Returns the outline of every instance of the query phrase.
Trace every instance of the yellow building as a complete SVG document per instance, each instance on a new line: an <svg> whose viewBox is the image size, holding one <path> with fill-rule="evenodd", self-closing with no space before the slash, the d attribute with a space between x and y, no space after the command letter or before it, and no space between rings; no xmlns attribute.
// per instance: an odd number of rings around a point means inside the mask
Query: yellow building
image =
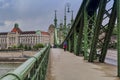
<svg viewBox="0 0 120 80"><path fill-rule="evenodd" d="M15 24L13 29L9 32L1 32L0 35L0 48L2 49L6 49L13 46L19 46L20 44L32 47L36 44L41 43L46 44L50 43L50 36L49 32L41 31L40 30L34 31L23 31L19 28L18 24Z"/></svg>

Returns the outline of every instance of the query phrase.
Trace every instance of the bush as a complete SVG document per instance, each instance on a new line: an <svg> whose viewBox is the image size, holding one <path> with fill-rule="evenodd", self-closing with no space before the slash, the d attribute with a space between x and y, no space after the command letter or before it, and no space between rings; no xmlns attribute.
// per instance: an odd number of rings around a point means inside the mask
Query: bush
<svg viewBox="0 0 120 80"><path fill-rule="evenodd" d="M30 45L28 48L30 51L32 49Z"/></svg>
<svg viewBox="0 0 120 80"><path fill-rule="evenodd" d="M10 48L14 49L18 48L14 45Z"/></svg>
<svg viewBox="0 0 120 80"><path fill-rule="evenodd" d="M24 49L23 44L20 44L18 47L18 48L23 49L23 47Z"/></svg>
<svg viewBox="0 0 120 80"><path fill-rule="evenodd" d="M43 48L44 46L44 45L40 43L35 45L32 47L36 50L40 49L38 48Z"/></svg>
<svg viewBox="0 0 120 80"><path fill-rule="evenodd" d="M28 50L28 46L26 44L24 48L26 50Z"/></svg>

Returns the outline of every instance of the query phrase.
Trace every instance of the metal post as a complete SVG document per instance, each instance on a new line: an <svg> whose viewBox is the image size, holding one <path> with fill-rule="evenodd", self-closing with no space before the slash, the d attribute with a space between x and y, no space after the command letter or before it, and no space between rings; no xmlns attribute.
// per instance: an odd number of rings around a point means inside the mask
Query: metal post
<svg viewBox="0 0 120 80"><path fill-rule="evenodd" d="M76 54L77 44L77 36L76 27L74 27L74 54Z"/></svg>
<svg viewBox="0 0 120 80"><path fill-rule="evenodd" d="M84 10L84 31L83 36L84 34L84 41L83 39L84 43L84 59L87 60L88 58L88 53L87 49L88 45L87 46L88 42L88 33L87 35L88 29L88 23L87 19L88 19L86 10Z"/></svg>
<svg viewBox="0 0 120 80"><path fill-rule="evenodd" d="M57 14L56 13L57 11L55 9L55 14L54 25L55 26L54 29L54 46L56 46L56 39L55 34L55 30L57 27Z"/></svg>
<svg viewBox="0 0 120 80"><path fill-rule="evenodd" d="M70 52L73 52L74 50L74 44L71 44L71 48ZM74 34L72 34L71 37L71 42L74 43Z"/></svg>
<svg viewBox="0 0 120 80"><path fill-rule="evenodd" d="M83 32L84 24L83 26L83 21L84 17L81 17L81 19L79 27L79 31L77 43L77 48L76 55L79 56L79 54L82 54L82 44Z"/></svg>
<svg viewBox="0 0 120 80"><path fill-rule="evenodd" d="M71 27L73 23L73 9L71 12Z"/></svg>
<svg viewBox="0 0 120 80"><path fill-rule="evenodd" d="M64 37L66 37L66 4L65 6L64 17Z"/></svg>
<svg viewBox="0 0 120 80"><path fill-rule="evenodd" d="M71 39L69 39L68 42L68 49L70 52L71 48Z"/></svg>
<svg viewBox="0 0 120 80"><path fill-rule="evenodd" d="M118 56L117 54L118 62L118 77L120 77L120 0L117 0L117 25L118 35L118 39L117 37L118 41Z"/></svg>

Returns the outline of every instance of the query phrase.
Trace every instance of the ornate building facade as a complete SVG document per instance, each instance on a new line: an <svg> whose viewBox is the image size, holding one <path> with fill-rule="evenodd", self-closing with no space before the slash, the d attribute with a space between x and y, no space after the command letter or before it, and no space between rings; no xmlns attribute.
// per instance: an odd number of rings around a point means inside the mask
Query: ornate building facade
<svg viewBox="0 0 120 80"><path fill-rule="evenodd" d="M36 44L40 43L44 44L51 43L50 41L50 37L51 33L50 33L52 31L49 30L47 31L51 31L49 32L39 31L41 30L33 31L23 31L19 28L18 24L15 24L13 30L12 28L11 32L1 32L0 35L0 48L2 49L6 49L13 46L19 46L20 44L32 47Z"/></svg>
<svg viewBox="0 0 120 80"><path fill-rule="evenodd" d="M50 44L53 45L54 43L54 33L55 27L52 23L49 27L48 32L50 36Z"/></svg>

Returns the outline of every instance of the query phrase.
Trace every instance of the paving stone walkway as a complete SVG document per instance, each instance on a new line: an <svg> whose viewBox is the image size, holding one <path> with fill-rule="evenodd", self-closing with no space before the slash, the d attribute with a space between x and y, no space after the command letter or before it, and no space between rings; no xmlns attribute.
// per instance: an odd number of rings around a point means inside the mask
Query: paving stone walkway
<svg viewBox="0 0 120 80"><path fill-rule="evenodd" d="M117 76L116 78L117 73L116 66L114 66L102 63L88 63L87 61L83 60L83 57L80 57L76 56L73 54L66 51L65 53L62 49L52 48L50 51L50 63L49 68L48 72L49 71L47 80L120 80Z"/></svg>

